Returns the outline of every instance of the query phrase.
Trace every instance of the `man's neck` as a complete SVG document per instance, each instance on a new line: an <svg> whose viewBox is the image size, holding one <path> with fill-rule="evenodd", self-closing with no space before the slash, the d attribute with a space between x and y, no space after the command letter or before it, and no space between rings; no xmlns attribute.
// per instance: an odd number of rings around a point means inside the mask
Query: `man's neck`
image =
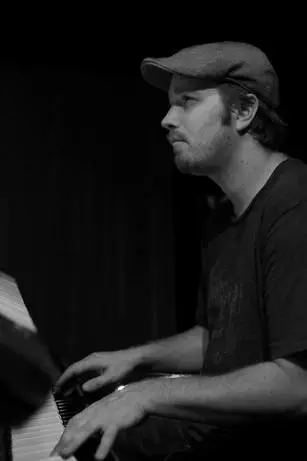
<svg viewBox="0 0 307 461"><path fill-rule="evenodd" d="M262 189L277 166L288 158L286 155L280 152L268 152L253 141L247 140L240 148L236 154L232 156L231 162L219 176L212 179L219 185L233 205L235 214L237 218L244 212L258 192Z"/></svg>

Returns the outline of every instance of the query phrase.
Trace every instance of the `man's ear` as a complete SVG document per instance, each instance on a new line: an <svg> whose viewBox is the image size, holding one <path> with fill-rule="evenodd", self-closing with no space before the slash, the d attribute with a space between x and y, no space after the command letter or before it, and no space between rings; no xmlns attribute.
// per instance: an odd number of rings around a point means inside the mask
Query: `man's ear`
<svg viewBox="0 0 307 461"><path fill-rule="evenodd" d="M245 131L251 123L255 116L259 107L259 103L258 98L253 94L251 93L247 95L249 99L249 103L244 105L239 108L232 108L232 115L234 122L234 126L238 132Z"/></svg>

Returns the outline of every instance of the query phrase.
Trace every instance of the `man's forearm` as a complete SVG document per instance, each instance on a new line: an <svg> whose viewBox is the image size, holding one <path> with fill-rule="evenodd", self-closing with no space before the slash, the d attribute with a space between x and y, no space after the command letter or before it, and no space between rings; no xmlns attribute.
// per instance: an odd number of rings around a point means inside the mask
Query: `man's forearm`
<svg viewBox="0 0 307 461"><path fill-rule="evenodd" d="M275 362L266 362L224 375L211 377L197 376L173 379L165 378L144 381L145 390L148 394L148 412L164 414L173 417L184 417L214 423L224 418L234 419L242 417L258 416L301 413L306 411L307 403L307 383L306 372L291 366L284 368Z"/></svg>
<svg viewBox="0 0 307 461"><path fill-rule="evenodd" d="M163 339L152 342L139 347L140 355L140 365L150 365L153 371L170 372L197 372L201 370L205 350L208 342L208 338L206 330L200 326L195 327L179 334Z"/></svg>

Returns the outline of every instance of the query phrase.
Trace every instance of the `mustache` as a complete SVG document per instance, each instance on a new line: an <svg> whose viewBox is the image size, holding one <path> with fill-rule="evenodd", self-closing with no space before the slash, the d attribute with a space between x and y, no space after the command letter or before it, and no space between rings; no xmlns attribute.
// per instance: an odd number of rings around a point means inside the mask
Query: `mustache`
<svg viewBox="0 0 307 461"><path fill-rule="evenodd" d="M186 138L182 135L178 133L177 133L172 132L167 135L168 142L171 144L177 141L185 141L187 142Z"/></svg>

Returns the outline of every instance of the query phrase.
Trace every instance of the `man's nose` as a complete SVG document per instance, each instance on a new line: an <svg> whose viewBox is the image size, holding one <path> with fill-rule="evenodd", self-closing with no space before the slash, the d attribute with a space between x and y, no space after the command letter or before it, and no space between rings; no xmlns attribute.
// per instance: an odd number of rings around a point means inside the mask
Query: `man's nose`
<svg viewBox="0 0 307 461"><path fill-rule="evenodd" d="M162 119L161 124L162 128L164 128L168 130L171 130L178 127L178 121L175 108L171 108L167 113L165 117Z"/></svg>

